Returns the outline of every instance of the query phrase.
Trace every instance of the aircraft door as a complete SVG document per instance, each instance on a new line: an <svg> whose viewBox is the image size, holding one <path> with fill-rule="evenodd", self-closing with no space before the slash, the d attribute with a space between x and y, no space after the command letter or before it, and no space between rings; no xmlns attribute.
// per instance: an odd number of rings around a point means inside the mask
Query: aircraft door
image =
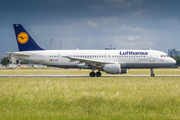
<svg viewBox="0 0 180 120"><path fill-rule="evenodd" d="M44 62L45 64L44 53L45 52L41 52L39 58L39 62L43 64Z"/></svg>
<svg viewBox="0 0 180 120"><path fill-rule="evenodd" d="M150 53L149 58L149 62L155 62L155 52L154 51L150 51L152 52L148 52Z"/></svg>

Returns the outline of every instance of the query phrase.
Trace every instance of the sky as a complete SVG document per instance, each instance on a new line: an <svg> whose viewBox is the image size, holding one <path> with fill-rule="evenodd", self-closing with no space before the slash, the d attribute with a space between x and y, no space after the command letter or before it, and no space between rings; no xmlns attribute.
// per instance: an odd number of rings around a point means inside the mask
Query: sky
<svg viewBox="0 0 180 120"><path fill-rule="evenodd" d="M0 54L4 55L8 52L14 52L19 51L13 28L13 24L22 24L34 40L44 49L50 49L50 40L52 37L52 49L56 50L60 50L60 41L62 41L61 45L61 49L65 50L72 49L70 50L83 49L98 49L102 50L111 46L117 49L148 49L159 50L168 53L168 49L180 48L180 1L178 0L1 0L0 7Z"/></svg>

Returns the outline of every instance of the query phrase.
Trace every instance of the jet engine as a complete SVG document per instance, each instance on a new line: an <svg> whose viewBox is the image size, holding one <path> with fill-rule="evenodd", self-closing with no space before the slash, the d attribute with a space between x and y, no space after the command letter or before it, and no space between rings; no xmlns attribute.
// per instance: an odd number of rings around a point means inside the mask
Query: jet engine
<svg viewBox="0 0 180 120"><path fill-rule="evenodd" d="M129 72L127 71L129 70L124 68L122 69L121 70L121 65L119 64L106 64L103 68L103 69L106 73L113 74L121 74Z"/></svg>
<svg viewBox="0 0 180 120"><path fill-rule="evenodd" d="M103 70L107 73L113 74L117 74L121 73L121 69L120 64L106 64L103 69L105 69Z"/></svg>

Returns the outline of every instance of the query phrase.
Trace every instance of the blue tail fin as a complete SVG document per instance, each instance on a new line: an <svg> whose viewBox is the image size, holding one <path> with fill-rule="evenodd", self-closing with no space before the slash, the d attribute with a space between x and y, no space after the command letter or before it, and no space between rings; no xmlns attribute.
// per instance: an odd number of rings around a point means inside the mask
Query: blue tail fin
<svg viewBox="0 0 180 120"><path fill-rule="evenodd" d="M19 49L19 51L26 51L39 50L43 50L42 48L37 45L37 44L28 33L23 27L21 24L13 24L15 32L18 45Z"/></svg>

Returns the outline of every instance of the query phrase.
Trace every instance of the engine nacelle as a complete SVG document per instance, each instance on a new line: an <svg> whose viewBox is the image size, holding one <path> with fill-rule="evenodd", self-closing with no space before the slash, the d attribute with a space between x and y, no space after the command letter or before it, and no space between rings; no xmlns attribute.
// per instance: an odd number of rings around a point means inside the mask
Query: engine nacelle
<svg viewBox="0 0 180 120"><path fill-rule="evenodd" d="M118 74L121 73L121 69L120 64L106 64L103 69L106 73L114 74Z"/></svg>
<svg viewBox="0 0 180 120"><path fill-rule="evenodd" d="M124 68L121 69L121 65L119 64L106 64L103 69L106 73L113 74L124 74L128 72L128 69Z"/></svg>

